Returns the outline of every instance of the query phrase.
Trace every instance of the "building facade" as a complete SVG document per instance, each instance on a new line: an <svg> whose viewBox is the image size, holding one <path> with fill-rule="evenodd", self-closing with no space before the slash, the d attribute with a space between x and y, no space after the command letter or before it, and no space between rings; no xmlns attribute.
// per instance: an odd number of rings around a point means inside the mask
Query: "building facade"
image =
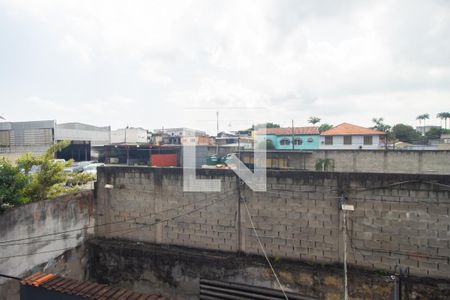
<svg viewBox="0 0 450 300"><path fill-rule="evenodd" d="M44 120L40 121L14 122L0 122L0 156L5 157L10 160L15 161L18 157L24 153L30 152L34 155L39 155L45 152L54 142L56 122L53 120Z"/></svg>
<svg viewBox="0 0 450 300"><path fill-rule="evenodd" d="M163 129L155 129L153 136L153 142L158 145L180 145L185 144L208 145L209 143L209 137L205 131L198 130L189 128L165 128Z"/></svg>
<svg viewBox="0 0 450 300"><path fill-rule="evenodd" d="M318 127L295 127L293 128L268 128L264 131L260 130L255 132L255 145L257 146L263 143L271 143L276 150L308 150L319 149L320 133L319 135Z"/></svg>
<svg viewBox="0 0 450 300"><path fill-rule="evenodd" d="M380 149L385 147L384 136L385 138L385 133L383 132L347 123L343 123L329 130L325 131L320 134L320 149Z"/></svg>
<svg viewBox="0 0 450 300"><path fill-rule="evenodd" d="M149 138L148 132L146 129L140 128L126 127L128 128L124 128L111 131L111 143L114 144L145 144L149 142Z"/></svg>
<svg viewBox="0 0 450 300"><path fill-rule="evenodd" d="M66 123L56 124L55 133L55 140L63 140L80 141L89 142L93 146L101 146L106 145L111 143L111 130L110 126L101 127L80 123L75 122L71 123Z"/></svg>

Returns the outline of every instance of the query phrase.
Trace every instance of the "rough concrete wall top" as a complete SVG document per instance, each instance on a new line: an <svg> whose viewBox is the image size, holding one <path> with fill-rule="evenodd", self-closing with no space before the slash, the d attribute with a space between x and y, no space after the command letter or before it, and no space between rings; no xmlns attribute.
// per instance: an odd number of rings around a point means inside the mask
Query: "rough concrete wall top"
<svg viewBox="0 0 450 300"><path fill-rule="evenodd" d="M0 215L0 234L1 240L0 269L3 273L15 276L20 276L37 265L44 263L81 244L85 239L87 230L77 230L93 224L93 191L84 191L79 193L64 195L55 199L31 203L26 205L11 209ZM53 233L66 232L68 233L56 235ZM5 280L0 279L0 285Z"/></svg>

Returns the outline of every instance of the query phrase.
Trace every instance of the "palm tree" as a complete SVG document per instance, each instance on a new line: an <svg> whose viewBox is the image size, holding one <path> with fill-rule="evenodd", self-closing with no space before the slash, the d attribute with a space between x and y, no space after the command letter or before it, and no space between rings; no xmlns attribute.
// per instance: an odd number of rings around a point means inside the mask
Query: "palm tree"
<svg viewBox="0 0 450 300"><path fill-rule="evenodd" d="M425 135L425 120L430 118L428 117L430 117L428 113L427 113L420 115L415 118L418 120L419 120L421 126L422 126L422 122L423 120L422 134Z"/></svg>
<svg viewBox="0 0 450 300"><path fill-rule="evenodd" d="M322 120L318 117L312 116L308 119L308 123L311 123L312 125L316 125L315 124L320 122Z"/></svg>
<svg viewBox="0 0 450 300"><path fill-rule="evenodd" d="M447 119L450 119L450 112L440 112L442 113L438 113L436 117L441 119L441 126L442 124L442 120L444 120L444 126L446 130L447 128Z"/></svg>

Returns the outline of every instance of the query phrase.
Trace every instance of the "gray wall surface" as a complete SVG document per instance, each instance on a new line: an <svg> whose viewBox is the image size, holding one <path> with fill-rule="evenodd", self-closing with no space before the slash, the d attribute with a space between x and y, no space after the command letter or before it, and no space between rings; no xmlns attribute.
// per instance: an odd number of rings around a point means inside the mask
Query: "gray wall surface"
<svg viewBox="0 0 450 300"><path fill-rule="evenodd" d="M84 277L82 262L82 258L84 251L82 245L91 229L75 230L94 224L93 213L93 191L86 191L73 194L65 195L55 199L31 203L23 206L11 209L0 215L0 247L1 251L0 258L0 273L18 277L26 276L35 271L52 270L57 270L64 275L74 278ZM17 282L0 278L0 299L17 299L19 286ZM54 232L70 231L63 235L53 235ZM29 239L36 236L36 239ZM85 263L87 258L83 258Z"/></svg>
<svg viewBox="0 0 450 300"><path fill-rule="evenodd" d="M279 287L263 257L244 255L239 254L150 244L146 244L120 240L93 239L86 242L91 254L90 274L93 280L137 291L155 294L161 294L172 299L199 299L200 279L240 283L279 290ZM312 265L290 260L277 259L272 261L280 280L286 291L318 299L336 300L343 299L343 279L341 266L323 265ZM369 272L352 268L349 273L350 299L393 299L394 282L389 274L381 274L377 272ZM450 287L447 281L441 280L426 281L419 278L410 277L402 284L408 288L404 290L403 299L450 299Z"/></svg>
<svg viewBox="0 0 450 300"><path fill-rule="evenodd" d="M351 265L372 269L393 272L396 266L409 267L411 274L419 276L450 279L449 215L450 205L450 176L402 174L345 173L290 171L268 171L268 192L254 192L239 184L233 172L229 170L197 170L198 179L221 179L223 191L216 193L183 193L182 178L182 169L174 168L122 167L104 167L98 169L98 184L96 204L96 224L109 224L96 229L97 237L118 238L162 244L262 255L242 201L248 202L249 210L267 253L271 256L315 263L341 263L343 254L342 230L342 213L336 204L341 194L348 198L347 202L355 206L355 210L348 213L348 258ZM112 184L114 189L104 189L105 184ZM154 225L159 219L168 221Z"/></svg>
<svg viewBox="0 0 450 300"><path fill-rule="evenodd" d="M110 127L99 127L86 124L78 123L65 123L61 124L57 124L55 130L55 140L62 140L85 141L90 141L92 146L99 146L106 145L111 143L111 131Z"/></svg>
<svg viewBox="0 0 450 300"><path fill-rule="evenodd" d="M345 172L371 172L394 173L433 174L450 174L450 151L444 150L429 151L399 150L315 150L303 152L267 152L267 164L269 168L301 169L312 170L316 170L316 163L320 160L329 159L333 166L328 168L328 171ZM241 152L242 160L246 163L253 163L253 152Z"/></svg>

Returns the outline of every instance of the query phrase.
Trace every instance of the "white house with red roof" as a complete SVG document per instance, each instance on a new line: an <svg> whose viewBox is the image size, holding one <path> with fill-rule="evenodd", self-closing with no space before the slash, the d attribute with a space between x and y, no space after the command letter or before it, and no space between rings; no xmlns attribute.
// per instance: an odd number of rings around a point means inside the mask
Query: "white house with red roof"
<svg viewBox="0 0 450 300"><path fill-rule="evenodd" d="M384 139L385 133L380 131L375 130L347 123L343 123L336 126L329 130L325 131L320 134L320 149L380 149L384 147Z"/></svg>

